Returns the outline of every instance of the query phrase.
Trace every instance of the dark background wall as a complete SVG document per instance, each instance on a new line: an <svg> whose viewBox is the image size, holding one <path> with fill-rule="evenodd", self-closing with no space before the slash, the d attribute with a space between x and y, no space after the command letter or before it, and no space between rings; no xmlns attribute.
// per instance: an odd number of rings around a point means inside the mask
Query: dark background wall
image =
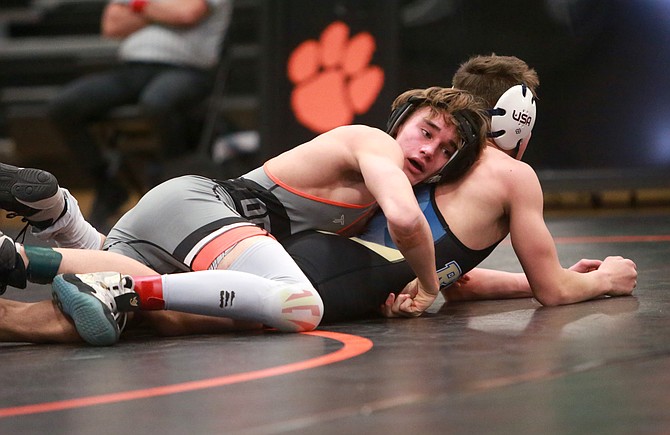
<svg viewBox="0 0 670 435"><path fill-rule="evenodd" d="M386 82L368 112L358 113L352 121L384 127L392 98L405 89L435 85L450 86L450 78L460 63L475 54L517 55L538 71L540 78L538 116L532 142L524 158L538 170L655 168L663 173L670 168L670 84L670 0L238 0L230 38L234 58L224 94L218 97L225 116L241 129L259 129L262 139L260 157L267 158L316 135L292 118L289 102L294 85L287 78L287 59L301 42L318 39L330 22L343 21L350 27L350 37L366 31L376 39L377 49L369 64L384 68ZM57 1L45 8L29 0L8 0L0 5L0 85L0 138L18 130L22 136L13 135L21 158L31 158L50 147L46 137L21 139L26 133L50 131L43 124L43 104L57 87L81 75L113 64L115 48L98 38L99 20L105 0ZM56 168L61 164L46 160Z"/></svg>
<svg viewBox="0 0 670 435"><path fill-rule="evenodd" d="M443 0L438 2L422 1L403 2L401 34L402 59L399 72L401 88L422 87L436 84L447 85L458 64L474 54L516 55L536 69L540 77L538 117L530 147L524 159L538 169L670 167L670 80L667 72L670 66L670 2L662 0L513 0L500 1L474 0ZM428 14L420 14L421 6L440 4Z"/></svg>

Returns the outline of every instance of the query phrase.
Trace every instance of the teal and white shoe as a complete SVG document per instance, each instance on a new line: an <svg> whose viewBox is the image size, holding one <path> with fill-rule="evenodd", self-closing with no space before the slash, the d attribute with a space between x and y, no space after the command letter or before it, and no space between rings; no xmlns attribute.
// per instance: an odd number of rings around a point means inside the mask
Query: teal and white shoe
<svg viewBox="0 0 670 435"><path fill-rule="evenodd" d="M85 274L64 274L56 276L52 284L52 294L54 299L63 312L71 317L79 334L85 342L95 346L107 346L115 344L119 339L127 319L127 311L139 307L137 294L133 291L134 283L131 277L122 275L116 272L98 272ZM123 311L118 310L122 307Z"/></svg>

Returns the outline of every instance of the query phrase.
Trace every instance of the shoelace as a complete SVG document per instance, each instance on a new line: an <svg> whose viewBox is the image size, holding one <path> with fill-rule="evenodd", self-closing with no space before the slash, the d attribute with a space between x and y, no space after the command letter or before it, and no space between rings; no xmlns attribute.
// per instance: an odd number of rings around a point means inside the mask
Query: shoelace
<svg viewBox="0 0 670 435"><path fill-rule="evenodd" d="M117 320L117 324L119 327L119 332L123 332L124 329L126 325L128 317L128 314L124 312L123 313L119 313L120 315L119 319Z"/></svg>
<svg viewBox="0 0 670 435"><path fill-rule="evenodd" d="M25 226L22 228L14 239L14 240L19 242L19 243L23 244L25 241L26 234L31 224L30 223L27 219L26 217L21 217L21 221L25 223ZM6 216L8 219L12 219L20 216L18 213L14 212L7 212Z"/></svg>

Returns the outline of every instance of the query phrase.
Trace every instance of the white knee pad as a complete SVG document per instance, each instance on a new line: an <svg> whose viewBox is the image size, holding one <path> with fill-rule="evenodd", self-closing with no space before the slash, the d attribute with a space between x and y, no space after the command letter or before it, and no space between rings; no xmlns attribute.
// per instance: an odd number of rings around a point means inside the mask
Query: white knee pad
<svg viewBox="0 0 670 435"><path fill-rule="evenodd" d="M316 329L323 315L323 303L320 296L307 277L297 265L280 243L270 237L257 241L251 246L231 264L228 270L232 270L259 275L274 282L273 289L267 296L265 313L273 313L273 319L265 321L268 325L287 332L298 332Z"/></svg>
<svg viewBox="0 0 670 435"><path fill-rule="evenodd" d="M264 311L267 317L264 323L283 332L301 332L314 330L319 324L323 316L323 303L319 294L311 285L309 287L302 284L292 284L285 286L277 286L275 290L270 294L266 300Z"/></svg>
<svg viewBox="0 0 670 435"><path fill-rule="evenodd" d="M314 330L319 324L323 315L323 303L320 296L307 278L279 243L269 237L258 241L245 250L227 270L206 270L179 274L163 275L162 279L164 300L166 309L192 313L258 322L284 332L300 332Z"/></svg>

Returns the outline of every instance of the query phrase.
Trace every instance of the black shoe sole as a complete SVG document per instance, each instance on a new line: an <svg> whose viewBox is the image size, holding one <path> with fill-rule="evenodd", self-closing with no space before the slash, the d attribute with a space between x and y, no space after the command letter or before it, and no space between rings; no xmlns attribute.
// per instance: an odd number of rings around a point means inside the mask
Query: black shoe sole
<svg viewBox="0 0 670 435"><path fill-rule="evenodd" d="M39 169L27 168L19 168L11 165L0 163L0 208L26 216L34 214L37 210L23 204L17 200L28 202L36 202L50 197L56 194L59 188L57 180L51 173Z"/></svg>

